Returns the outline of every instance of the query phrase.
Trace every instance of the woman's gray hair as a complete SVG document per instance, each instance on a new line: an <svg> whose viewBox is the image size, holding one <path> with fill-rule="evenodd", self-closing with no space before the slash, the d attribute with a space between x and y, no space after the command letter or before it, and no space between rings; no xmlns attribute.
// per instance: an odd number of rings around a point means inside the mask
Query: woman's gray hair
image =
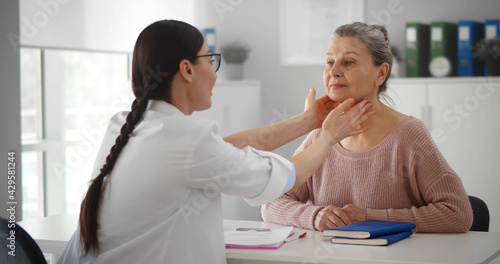
<svg viewBox="0 0 500 264"><path fill-rule="evenodd" d="M379 66L385 62L389 64L389 70L386 78L379 88L378 94L387 91L387 83L390 76L392 68L393 56L391 49L391 45L389 40L387 31L385 27L380 25L369 25L359 22L354 22L354 23L343 25L337 28L333 34L332 38L347 37L352 37L360 40L368 49L373 59L374 65Z"/></svg>

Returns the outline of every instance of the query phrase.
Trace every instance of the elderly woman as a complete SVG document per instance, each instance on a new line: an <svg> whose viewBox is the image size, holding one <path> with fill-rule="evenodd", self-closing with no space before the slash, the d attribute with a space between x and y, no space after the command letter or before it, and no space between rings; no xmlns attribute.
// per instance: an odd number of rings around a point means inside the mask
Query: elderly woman
<svg viewBox="0 0 500 264"><path fill-rule="evenodd" d="M358 101L365 99L372 104L375 114L361 125L371 127L366 133L345 138L331 148L323 163L308 181L296 190L285 193L278 199L263 206L262 214L265 221L311 229L321 230L367 220L380 220L416 223L418 232L467 232L472 224L472 210L461 180L448 164L437 148L424 124L416 118L402 114L381 103L379 95L386 90L393 57L386 29L382 26L365 24L356 22L339 27L334 34L327 51L323 79L327 94L333 101L341 101L351 97ZM295 153L300 153L315 141L320 134L321 128L311 132Z"/></svg>

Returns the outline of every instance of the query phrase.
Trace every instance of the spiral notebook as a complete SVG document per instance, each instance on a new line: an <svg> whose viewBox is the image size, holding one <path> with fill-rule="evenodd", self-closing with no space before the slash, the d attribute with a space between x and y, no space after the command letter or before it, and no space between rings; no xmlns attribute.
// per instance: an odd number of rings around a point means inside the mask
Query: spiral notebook
<svg viewBox="0 0 500 264"><path fill-rule="evenodd" d="M245 231L237 231L236 229L228 230L224 230L224 235L226 248L243 249L279 249L285 242L288 237L293 234L293 227L291 226L281 228L271 229L268 231L258 231L257 232L258 228L255 229L249 228Z"/></svg>

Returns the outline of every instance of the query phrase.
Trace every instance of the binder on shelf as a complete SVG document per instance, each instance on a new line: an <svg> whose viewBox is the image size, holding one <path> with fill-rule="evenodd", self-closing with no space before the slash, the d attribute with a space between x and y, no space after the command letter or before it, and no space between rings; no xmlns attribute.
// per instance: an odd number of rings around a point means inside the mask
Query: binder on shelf
<svg viewBox="0 0 500 264"><path fill-rule="evenodd" d="M215 29L213 28L204 28L206 29L202 29L201 31L205 40L207 44L207 45L212 53L216 53L216 40Z"/></svg>
<svg viewBox="0 0 500 264"><path fill-rule="evenodd" d="M441 60L447 61L446 65L442 64L435 65L438 67L442 67L446 66L446 68L438 69L439 75L433 74L431 67L431 73L434 76L444 77L445 76L456 76L457 69L457 24L453 23L445 22L432 22L430 26L431 28L430 60L431 64L434 61L432 60L438 58Z"/></svg>
<svg viewBox="0 0 500 264"><path fill-rule="evenodd" d="M458 76L480 76L484 74L484 64L480 62L476 59L472 58L473 50L472 48L476 42L483 38L484 34L484 27L483 23L472 21L458 21L458 59L457 63L458 69Z"/></svg>
<svg viewBox="0 0 500 264"><path fill-rule="evenodd" d="M489 20L485 20L485 24L484 22L485 27L484 29L485 33L484 37L487 39L491 39L500 36L500 20L495 20L491 19ZM488 76L487 67L485 64L484 69L484 75L487 76Z"/></svg>
<svg viewBox="0 0 500 264"><path fill-rule="evenodd" d="M429 65L429 35L429 25L420 23L407 22L406 25L406 67L407 77L424 77L429 76L428 63Z"/></svg>
<svg viewBox="0 0 500 264"><path fill-rule="evenodd" d="M485 25L485 38L489 39L494 38L498 36L500 36L500 20L485 20L484 27Z"/></svg>

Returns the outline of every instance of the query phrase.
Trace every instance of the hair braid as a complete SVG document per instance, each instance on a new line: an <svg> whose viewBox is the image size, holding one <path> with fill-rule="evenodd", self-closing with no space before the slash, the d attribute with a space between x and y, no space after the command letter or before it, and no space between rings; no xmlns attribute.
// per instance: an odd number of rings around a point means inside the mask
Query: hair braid
<svg viewBox="0 0 500 264"><path fill-rule="evenodd" d="M141 32L135 44L132 62L132 87L135 98L131 111L126 118L126 122L122 127L120 133L106 158L105 164L101 169L99 175L92 181L88 191L82 203L79 223L80 229L80 241L84 255L91 251L99 254L99 243L97 234L99 205L105 177L110 174L122 150L127 143L130 135L141 119L147 107L148 100L153 99L170 102L171 85L174 75L178 72L180 60L187 59L196 64L196 56L204 42L203 35L194 27L184 22L172 20L161 20L150 25Z"/></svg>
<svg viewBox="0 0 500 264"><path fill-rule="evenodd" d="M86 196L81 205L80 224L81 229L80 234L81 243L85 254L93 250L97 255L99 251L99 244L97 236L97 231L99 227L97 219L99 204L104 179L112 170L116 161L122 150L128 141L130 135L141 119L146 109L148 100L146 99L139 102L136 98L132 104L132 111L127 115L126 122L122 127L120 135L117 138L114 145L111 149L110 153L106 158L106 162L101 169L99 174L92 182Z"/></svg>
<svg viewBox="0 0 500 264"><path fill-rule="evenodd" d="M111 149L110 154L106 158L106 164L101 168L109 173L113 168L118 156L123 148L129 140L129 136L132 132L135 127L142 117L142 115L146 109L148 100L143 100L138 103L136 98L132 104L132 111L128 114L126 119L126 123L122 126L120 134L115 141L115 145Z"/></svg>

